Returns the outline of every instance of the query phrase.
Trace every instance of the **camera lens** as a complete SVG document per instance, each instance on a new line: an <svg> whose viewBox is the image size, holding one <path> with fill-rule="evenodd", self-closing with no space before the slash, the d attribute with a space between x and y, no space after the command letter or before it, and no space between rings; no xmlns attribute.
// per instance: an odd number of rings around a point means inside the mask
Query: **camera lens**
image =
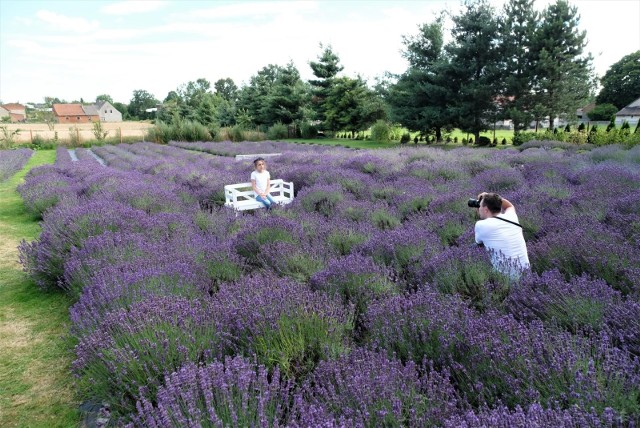
<svg viewBox="0 0 640 428"><path fill-rule="evenodd" d="M479 208L480 206L480 201L476 199L472 198L471 197L468 201L468 207L475 208Z"/></svg>

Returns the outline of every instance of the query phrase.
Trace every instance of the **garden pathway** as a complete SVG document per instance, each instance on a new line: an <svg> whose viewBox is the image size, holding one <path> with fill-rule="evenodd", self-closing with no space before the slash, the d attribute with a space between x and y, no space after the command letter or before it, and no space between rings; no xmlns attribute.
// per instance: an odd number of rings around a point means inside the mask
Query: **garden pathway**
<svg viewBox="0 0 640 428"><path fill-rule="evenodd" d="M80 418L74 396L73 380L69 370L72 357L70 344L64 338L68 330L70 298L60 292L42 292L26 275L18 261L18 245L22 239L33 240L38 236L40 229L39 223L26 213L22 200L16 190L30 168L55 161L55 150L36 151L24 169L5 182L0 184L0 427L69 427L78 426Z"/></svg>

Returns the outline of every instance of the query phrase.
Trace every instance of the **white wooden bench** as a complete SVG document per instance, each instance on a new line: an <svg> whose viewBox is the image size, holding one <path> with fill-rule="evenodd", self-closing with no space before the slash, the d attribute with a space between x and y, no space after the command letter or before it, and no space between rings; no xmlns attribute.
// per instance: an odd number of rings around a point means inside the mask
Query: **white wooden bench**
<svg viewBox="0 0 640 428"><path fill-rule="evenodd" d="M264 208L264 204L256 200L251 182L226 185L224 186L225 198L225 206L230 207L237 211L241 211ZM271 180L270 195L279 205L284 205L293 201L294 197L294 187L292 182L286 182L280 179Z"/></svg>
<svg viewBox="0 0 640 428"><path fill-rule="evenodd" d="M235 155L235 160L240 160L249 159L253 160L260 157L265 158L270 157L279 156L283 153L269 153L265 154L241 154Z"/></svg>

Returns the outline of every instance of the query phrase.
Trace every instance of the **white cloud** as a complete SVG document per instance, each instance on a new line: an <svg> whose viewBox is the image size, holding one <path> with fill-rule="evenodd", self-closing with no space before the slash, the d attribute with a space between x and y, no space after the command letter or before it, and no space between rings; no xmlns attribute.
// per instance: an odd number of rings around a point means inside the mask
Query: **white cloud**
<svg viewBox="0 0 640 428"><path fill-rule="evenodd" d="M137 1L123 1L109 4L102 7L101 11L106 14L113 15L126 15L149 12L157 10L167 5L167 1L156 1L150 0L146 1Z"/></svg>
<svg viewBox="0 0 640 428"><path fill-rule="evenodd" d="M318 4L314 1L299 1L271 2L263 1L259 2L240 3L240 2L214 7L194 10L184 13L174 15L174 19L232 19L236 18L243 19L247 19L251 17L266 18L267 16L287 14L298 12L310 12L318 9Z"/></svg>
<svg viewBox="0 0 640 428"><path fill-rule="evenodd" d="M40 10L35 14L40 20L48 24L55 29L81 33L88 33L97 30L100 26L99 22L95 20L90 21L84 18L78 17L70 17L46 10Z"/></svg>

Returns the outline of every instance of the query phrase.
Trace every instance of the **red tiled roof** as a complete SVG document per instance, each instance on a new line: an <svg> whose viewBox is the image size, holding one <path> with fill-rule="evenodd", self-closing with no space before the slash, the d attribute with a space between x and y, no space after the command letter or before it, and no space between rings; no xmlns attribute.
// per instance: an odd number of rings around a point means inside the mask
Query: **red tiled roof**
<svg viewBox="0 0 640 428"><path fill-rule="evenodd" d="M86 114L82 108L82 104L53 104L53 111L55 116L86 116Z"/></svg>
<svg viewBox="0 0 640 428"><path fill-rule="evenodd" d="M12 110L25 110L25 106L17 103L11 103L7 104L3 104L2 107L3 107L7 110L11 111Z"/></svg>

